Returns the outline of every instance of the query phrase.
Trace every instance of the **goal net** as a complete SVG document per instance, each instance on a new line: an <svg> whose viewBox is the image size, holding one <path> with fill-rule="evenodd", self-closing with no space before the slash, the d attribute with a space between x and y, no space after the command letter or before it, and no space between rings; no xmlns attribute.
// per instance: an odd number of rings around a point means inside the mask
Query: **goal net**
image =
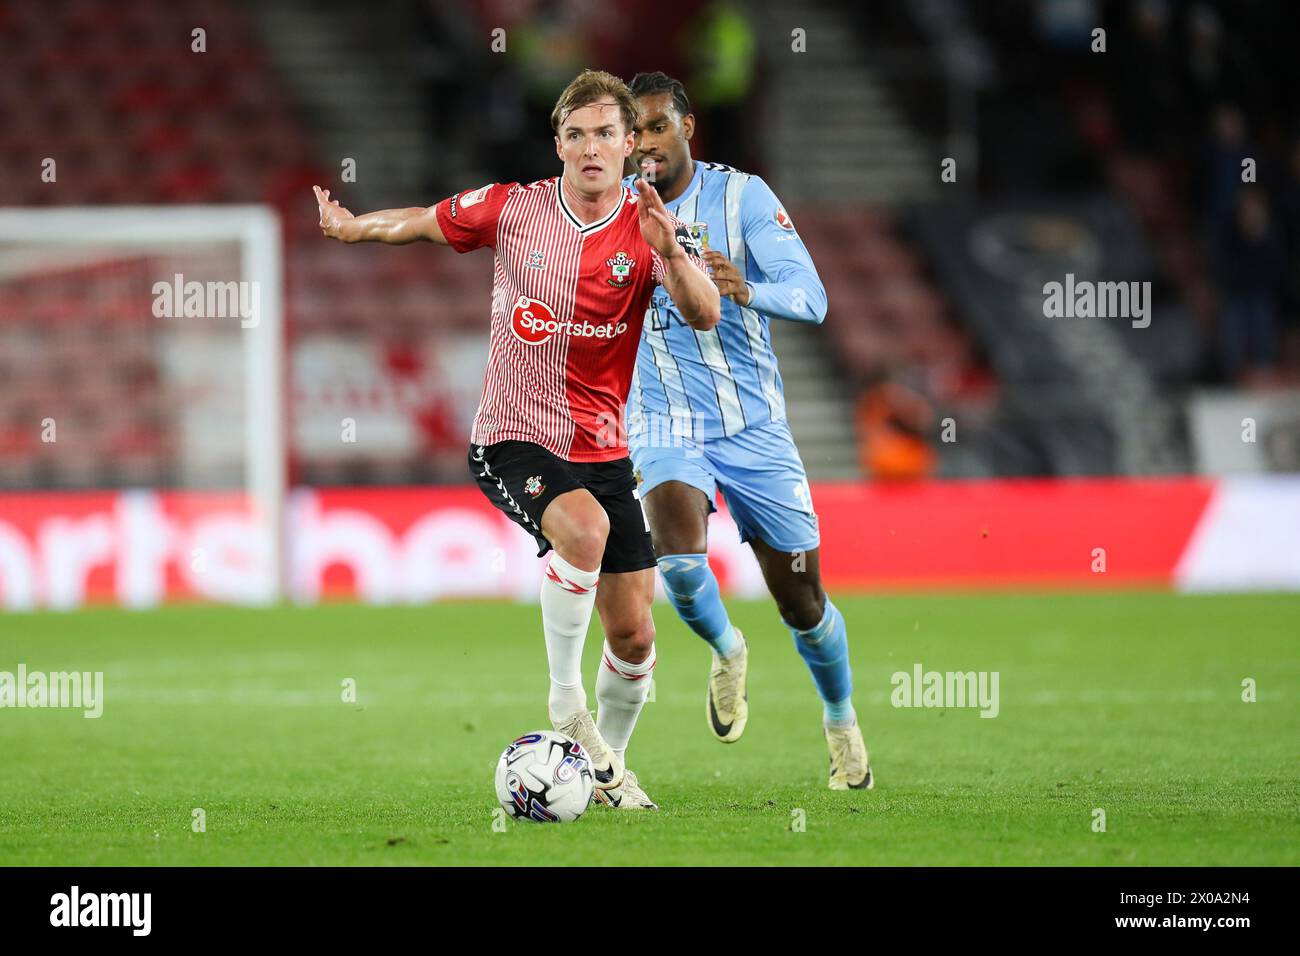
<svg viewBox="0 0 1300 956"><path fill-rule="evenodd" d="M286 471L280 223L274 211L261 206L167 207L0 209L0 576L10 605L74 606L100 578L127 604L153 604L160 589L246 603L274 602L284 593L283 505ZM42 502L53 494L82 519L37 523Z"/></svg>

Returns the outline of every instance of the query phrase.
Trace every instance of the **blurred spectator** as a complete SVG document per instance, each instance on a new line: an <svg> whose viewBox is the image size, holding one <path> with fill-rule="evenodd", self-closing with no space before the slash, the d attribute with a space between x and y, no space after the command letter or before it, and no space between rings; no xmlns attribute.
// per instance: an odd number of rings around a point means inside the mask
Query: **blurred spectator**
<svg viewBox="0 0 1300 956"><path fill-rule="evenodd" d="M470 102L472 86L466 79L488 73L484 63L485 34L476 33L473 21L460 12L450 0L429 0L420 6L419 31L414 58L418 79L422 87L429 125L442 157L429 163L429 195L444 195L461 184L446 180L445 169L466 162L465 156L457 157L449 164L446 152L464 149L470 138L463 134L471 122L480 121L483 114L482 104Z"/></svg>
<svg viewBox="0 0 1300 956"><path fill-rule="evenodd" d="M1205 225L1209 236L1216 236L1233 215L1242 185L1243 160L1253 153L1247 139L1245 116L1235 105L1223 103L1214 112L1209 141L1204 151L1201 179L1203 192L1200 198Z"/></svg>
<svg viewBox="0 0 1300 956"><path fill-rule="evenodd" d="M1254 368L1273 368L1277 361L1278 315L1279 293L1286 265L1282 242L1272 222L1267 198L1261 190L1242 189L1235 214L1223 228L1216 253L1222 301L1219 325L1222 370L1228 381L1235 381L1244 371Z"/></svg>
<svg viewBox="0 0 1300 956"><path fill-rule="evenodd" d="M1118 69L1107 72L1125 140L1138 152L1163 154L1173 150L1172 133L1181 123L1185 105L1180 90L1177 50L1171 35L1168 5L1164 0L1140 0L1132 7L1131 36L1117 36L1111 41L1119 48L1105 55L1116 55Z"/></svg>
<svg viewBox="0 0 1300 956"><path fill-rule="evenodd" d="M1184 58L1185 84L1190 108L1195 112L1193 123L1204 124L1204 110L1212 104L1227 100L1251 105L1253 111L1267 112L1274 100L1277 82L1268 78L1271 69L1261 64L1255 44L1270 34L1270 24L1266 9L1256 9L1251 16L1229 20L1227 26L1241 29L1226 29L1223 17L1210 3L1199 2L1192 5L1187 16L1187 41Z"/></svg>
<svg viewBox="0 0 1300 956"><path fill-rule="evenodd" d="M1285 179L1279 192L1279 207L1280 229L1286 245L1286 278L1283 293L1284 326L1288 337L1300 337L1300 258L1300 137L1292 143ZM1284 361L1295 365L1295 354L1288 349L1284 354Z"/></svg>
<svg viewBox="0 0 1300 956"><path fill-rule="evenodd" d="M1225 96L1224 57L1222 22L1217 12L1207 4L1198 3L1193 6L1189 18L1186 63L1188 91L1194 103L1204 104L1218 101Z"/></svg>
<svg viewBox="0 0 1300 956"><path fill-rule="evenodd" d="M754 81L756 41L752 28L736 4L728 0L715 0L702 11L688 30L685 53L688 75L685 85L695 111L701 116L696 155L711 161L727 163L743 170L754 170L752 144L749 134L750 121L749 99Z"/></svg>
<svg viewBox="0 0 1300 956"><path fill-rule="evenodd" d="M1282 233L1286 241L1292 264L1290 275L1293 282L1300 282L1300 250L1300 138L1292 144L1285 178L1279 193L1279 204ZM1295 292L1300 295L1300 286L1296 286Z"/></svg>
<svg viewBox="0 0 1300 956"><path fill-rule="evenodd" d="M507 49L516 73L523 81L525 119L522 135L509 159L514 172L500 178L526 181L558 174L560 165L550 133L549 118L559 93L584 69L592 65L592 40L586 24L600 13L589 0L541 0L525 19L518 22L510 33L511 41Z"/></svg>
<svg viewBox="0 0 1300 956"><path fill-rule="evenodd" d="M931 476L935 471L936 453L924 436L931 430L934 420L933 408L923 396L900 382L883 380L861 393L856 412L862 473L868 477L879 480L913 480Z"/></svg>
<svg viewBox="0 0 1300 956"><path fill-rule="evenodd" d="M1088 54L1092 40L1091 32L1101 20L1099 0L1036 0L1032 12L1038 35L1045 44L1062 52Z"/></svg>

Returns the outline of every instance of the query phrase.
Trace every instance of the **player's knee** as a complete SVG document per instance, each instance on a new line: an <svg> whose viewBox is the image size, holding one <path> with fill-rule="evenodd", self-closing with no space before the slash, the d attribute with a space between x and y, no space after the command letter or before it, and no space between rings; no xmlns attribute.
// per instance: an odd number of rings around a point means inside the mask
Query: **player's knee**
<svg viewBox="0 0 1300 956"><path fill-rule="evenodd" d="M650 491L644 503L651 530L652 546L657 557L678 554L701 554L707 550L707 524L709 505L707 497L697 489L678 482L668 482Z"/></svg>
<svg viewBox="0 0 1300 956"><path fill-rule="evenodd" d="M707 551L707 538L703 532L668 531L661 534L652 533L652 544L654 552L657 558L677 554L701 554Z"/></svg>
<svg viewBox="0 0 1300 956"><path fill-rule="evenodd" d="M567 560L576 565L589 570L599 568L604 555L608 532L607 528L586 528L578 530L569 535L561 547L557 548Z"/></svg>
<svg viewBox="0 0 1300 956"><path fill-rule="evenodd" d="M630 664L639 664L648 659L654 646L655 630L652 618L647 613L644 617L625 627L619 628L607 636L611 646L615 648L620 659Z"/></svg>
<svg viewBox="0 0 1300 956"><path fill-rule="evenodd" d="M610 527L608 516L603 508L597 507L582 510L570 516L552 533L551 542L556 551L569 562L584 569L597 569L603 558Z"/></svg>
<svg viewBox="0 0 1300 956"><path fill-rule="evenodd" d="M652 546L657 557L678 554L701 554L707 552L707 525L705 517L686 513L674 515L674 520L651 523Z"/></svg>
<svg viewBox="0 0 1300 956"><path fill-rule="evenodd" d="M777 596L778 608L782 618L788 626L798 630L810 630L820 623L825 612L825 596L820 588L814 590L805 588L796 594Z"/></svg>
<svg viewBox="0 0 1300 956"><path fill-rule="evenodd" d="M575 541L578 547L594 553L599 557L603 554L609 534L610 526L608 518L602 510L576 531L575 536Z"/></svg>

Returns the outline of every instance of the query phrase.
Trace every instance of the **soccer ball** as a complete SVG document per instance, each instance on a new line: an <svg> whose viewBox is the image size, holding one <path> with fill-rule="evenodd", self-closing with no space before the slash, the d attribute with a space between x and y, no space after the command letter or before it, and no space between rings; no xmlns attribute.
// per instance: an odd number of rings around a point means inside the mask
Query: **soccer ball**
<svg viewBox="0 0 1300 956"><path fill-rule="evenodd" d="M588 754L579 742L552 731L536 731L517 738L503 752L498 763L495 778L496 793L501 804L513 817L548 823L575 821L585 811L592 798L594 779Z"/></svg>

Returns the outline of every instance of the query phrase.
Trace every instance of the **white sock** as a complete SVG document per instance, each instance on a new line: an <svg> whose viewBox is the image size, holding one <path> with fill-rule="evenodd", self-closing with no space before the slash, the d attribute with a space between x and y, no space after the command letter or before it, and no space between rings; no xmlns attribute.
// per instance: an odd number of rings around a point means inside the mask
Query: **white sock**
<svg viewBox="0 0 1300 956"><path fill-rule="evenodd" d="M556 554L552 554L541 588L541 606L550 677L548 708L552 721L557 722L586 709L586 697L581 678L581 656L594 605L599 572L580 570Z"/></svg>
<svg viewBox="0 0 1300 956"><path fill-rule="evenodd" d="M652 672L656 661L656 654L653 646L646 660L637 664L631 664L616 658L606 641L596 684L598 707L597 728L611 749L622 759L638 718L649 692Z"/></svg>

